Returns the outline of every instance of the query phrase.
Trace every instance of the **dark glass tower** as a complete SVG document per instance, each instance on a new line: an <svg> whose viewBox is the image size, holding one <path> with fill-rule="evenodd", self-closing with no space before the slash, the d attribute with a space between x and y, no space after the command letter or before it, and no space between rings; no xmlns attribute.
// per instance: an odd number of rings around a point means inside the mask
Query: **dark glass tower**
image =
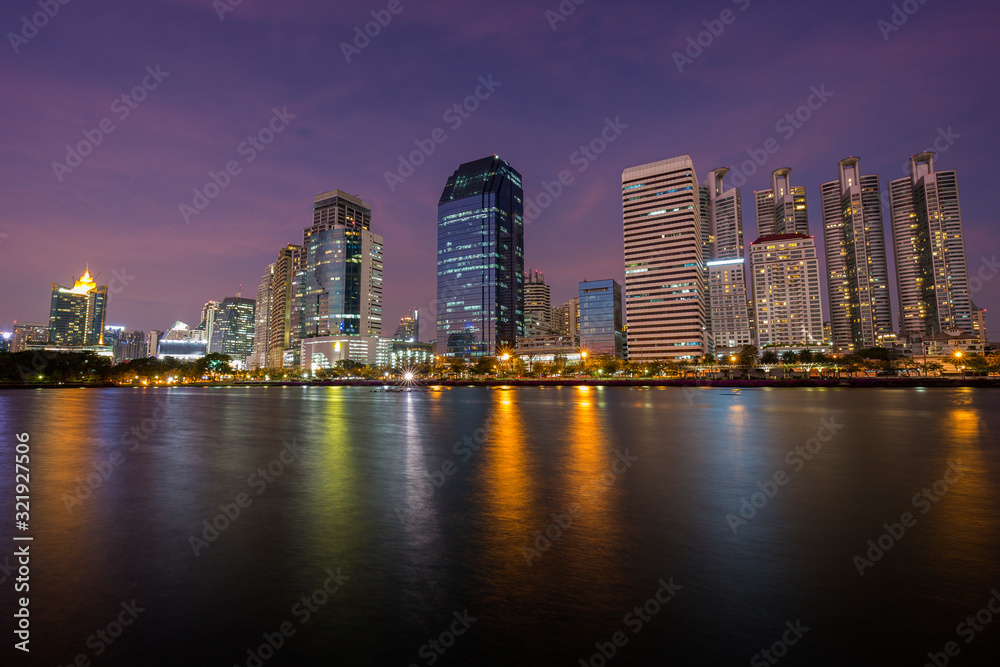
<svg viewBox="0 0 1000 667"><path fill-rule="evenodd" d="M501 158L493 155L460 166L448 180L438 204L437 319L437 353L450 356L473 357L493 355L498 349L514 347L523 330L524 307L523 284L523 192L520 174Z"/></svg>

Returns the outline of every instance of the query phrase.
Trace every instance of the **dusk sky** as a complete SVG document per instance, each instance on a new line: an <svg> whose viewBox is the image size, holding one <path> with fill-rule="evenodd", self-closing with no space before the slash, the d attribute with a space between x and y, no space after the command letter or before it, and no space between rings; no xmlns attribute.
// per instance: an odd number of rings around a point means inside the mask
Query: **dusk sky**
<svg viewBox="0 0 1000 667"><path fill-rule="evenodd" d="M865 0L825 3L752 0L664 3L587 0L562 17L558 1L485 3L377 0L363 3L245 0L231 7L218 0L166 0L137 3L70 0L42 28L25 30L23 17L40 12L37 0L7 0L0 13L4 37L0 133L5 157L0 168L0 329L10 329L13 320L47 322L51 281L70 284L88 262L100 285L123 273L109 306L107 323L143 330L168 328L176 319L195 326L204 302L242 293L252 299L264 269L286 243L301 243L315 194L336 188L357 195L373 206L372 229L385 238L384 334L391 334L407 307L430 308L435 300L436 205L446 180L460 163L497 153L522 174L526 199L532 201L565 169L574 180L525 230L525 267L544 271L556 306L575 294L579 280L624 279L620 172L630 166L690 153L702 182L714 167L738 167L773 137L780 148L742 186L746 240L756 238L752 191L767 188L772 169L792 167L792 184L807 186L811 231L822 246L820 183L836 179L838 159L860 155L862 171L890 180L901 177L908 156L936 146L938 170L958 169L970 272L993 279L972 283L974 302L986 309L993 338L1000 315L1000 280L988 260L998 253L997 210L999 5L991 1L909 0L892 21L894 3ZM233 160L240 172L188 223L179 209ZM401 183L387 184L386 175L439 128L447 139ZM603 153L583 162L574 153L600 135L609 118L625 128ZM276 109L289 114L270 143L255 154L241 144L272 122ZM830 95L799 128L777 123L808 101L814 89ZM366 46L343 53L376 11L392 18ZM676 59L707 26L719 31L698 56L678 65ZM84 131L101 142L69 170L66 149L85 140ZM483 99L466 119L446 111L478 91ZM134 109L118 100L146 82ZM894 262L885 207L889 265ZM893 325L899 325L893 281ZM114 131L98 130L106 117Z"/></svg>

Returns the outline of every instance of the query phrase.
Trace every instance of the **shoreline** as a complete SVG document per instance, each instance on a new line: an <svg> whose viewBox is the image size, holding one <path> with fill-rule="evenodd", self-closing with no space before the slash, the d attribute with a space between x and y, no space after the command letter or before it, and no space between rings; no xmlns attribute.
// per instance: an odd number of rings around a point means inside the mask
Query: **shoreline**
<svg viewBox="0 0 1000 667"><path fill-rule="evenodd" d="M566 386L633 387L713 387L736 388L917 388L950 388L959 387L982 388L1000 388L1000 377L957 378L879 377L854 377L837 379L705 379L655 378L651 379L633 378L606 379L592 378L550 378L534 379L526 378L447 380L429 379L409 387L398 383L387 383L381 380L250 381L228 382L180 383L165 385L121 385L110 382L73 383L0 383L0 389L146 388L183 387L190 388L303 386L351 386L375 388L417 389L431 387L559 387Z"/></svg>

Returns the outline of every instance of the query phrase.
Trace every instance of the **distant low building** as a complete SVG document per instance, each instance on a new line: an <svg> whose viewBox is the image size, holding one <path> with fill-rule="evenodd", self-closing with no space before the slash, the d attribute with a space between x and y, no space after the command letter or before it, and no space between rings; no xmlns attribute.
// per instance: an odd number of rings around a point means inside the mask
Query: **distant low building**
<svg viewBox="0 0 1000 667"><path fill-rule="evenodd" d="M973 355L980 355L984 353L984 345L977 333L969 333L958 328L954 328L923 338L923 354L930 360L952 363L954 360Z"/></svg>
<svg viewBox="0 0 1000 667"><path fill-rule="evenodd" d="M13 353L25 350L29 344L42 344L48 342L48 328L47 324L28 322L15 322L11 339L10 351Z"/></svg>
<svg viewBox="0 0 1000 667"><path fill-rule="evenodd" d="M170 339L165 337L159 341L156 358L163 359L170 357L182 361L193 361L207 355L207 343L203 340L177 339Z"/></svg>

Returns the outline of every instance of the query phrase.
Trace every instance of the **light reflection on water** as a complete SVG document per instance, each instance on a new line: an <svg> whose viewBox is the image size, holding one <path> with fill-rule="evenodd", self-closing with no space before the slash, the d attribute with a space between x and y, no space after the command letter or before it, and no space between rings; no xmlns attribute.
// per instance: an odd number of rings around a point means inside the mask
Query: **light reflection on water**
<svg viewBox="0 0 1000 667"><path fill-rule="evenodd" d="M39 660L63 665L83 651L94 629L111 621L120 602L135 598L147 609L101 659L106 664L181 664L195 642L205 646L200 663L245 664L246 650L286 620L298 631L268 664L425 663L419 647L448 628L454 613L467 609L478 621L441 659L441 665L498 662L509 664L575 664L624 627L623 616L655 593L658 579L672 577L685 588L614 658L618 664L742 664L778 638L785 621L801 618L812 630L785 660L790 664L913 664L953 639L956 622L979 609L1000 580L999 394L985 390L698 390L626 388L457 388L405 394L376 394L360 387L0 391L0 453L11 458L15 432L28 431L32 445L32 612ZM851 559L908 510L918 523L860 578ZM725 518L781 469L790 479L734 536ZM252 502L195 557L189 541L242 492ZM292 609L339 567L349 581L303 624ZM912 496L943 477L949 461L960 462L962 477L924 515L915 510ZM817 434L825 418L844 428L796 473L785 457ZM117 451L122 461L84 498L67 501ZM962 649L966 662L1000 644L999 626ZM258 472L278 460L286 442L295 443L298 455L262 486ZM12 513L12 476L0 477L1 505ZM134 452L122 444L135 427L144 436ZM878 648L861 662L856 654L867 643ZM10 544L9 521L0 537Z"/></svg>

